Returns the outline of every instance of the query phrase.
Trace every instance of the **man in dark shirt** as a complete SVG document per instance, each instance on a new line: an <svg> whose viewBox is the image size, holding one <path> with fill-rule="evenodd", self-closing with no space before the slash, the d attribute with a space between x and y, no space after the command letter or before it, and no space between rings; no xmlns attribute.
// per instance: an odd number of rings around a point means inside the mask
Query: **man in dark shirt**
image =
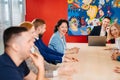
<svg viewBox="0 0 120 80"><path fill-rule="evenodd" d="M107 36L107 29L109 26L111 19L110 17L104 17L102 21L102 22L101 26L94 26L94 27L89 36ZM109 41L112 43L115 43L115 40L113 39Z"/></svg>
<svg viewBox="0 0 120 80"><path fill-rule="evenodd" d="M107 32L106 29L110 23L110 19L111 21L110 17L104 17L104 19L102 21L102 25L100 26L94 26L93 30L91 31L90 35L95 36L106 36L107 35L106 32Z"/></svg>
<svg viewBox="0 0 120 80"><path fill-rule="evenodd" d="M3 40L4 38L4 55L3 53L0 57L0 80L25 80L23 79L28 80L43 80L44 78L44 70L43 59L39 54L33 53L31 55L31 50L30 52L32 45L33 47L34 42L32 38L32 34L29 32L28 32L26 28L22 27L20 27L16 26L16 27L13 26L9 28L4 31ZM34 63L38 69L38 74L36 75L28 69L28 68L25 62L25 59L29 58L27 57L31 57Z"/></svg>

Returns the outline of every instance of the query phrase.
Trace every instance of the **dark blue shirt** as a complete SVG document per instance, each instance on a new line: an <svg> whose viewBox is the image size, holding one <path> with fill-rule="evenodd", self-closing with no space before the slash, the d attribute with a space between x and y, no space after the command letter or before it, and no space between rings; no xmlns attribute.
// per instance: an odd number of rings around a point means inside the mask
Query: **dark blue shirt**
<svg viewBox="0 0 120 80"><path fill-rule="evenodd" d="M63 53L60 53L53 50L48 47L43 43L42 39L36 39L35 44L39 50L41 54L48 63L57 64L57 63L61 63L62 61Z"/></svg>
<svg viewBox="0 0 120 80"><path fill-rule="evenodd" d="M25 76L29 74L30 71L27 66L25 61L20 64L21 65L17 67L10 57L5 53L1 55L0 58L0 80L23 80Z"/></svg>

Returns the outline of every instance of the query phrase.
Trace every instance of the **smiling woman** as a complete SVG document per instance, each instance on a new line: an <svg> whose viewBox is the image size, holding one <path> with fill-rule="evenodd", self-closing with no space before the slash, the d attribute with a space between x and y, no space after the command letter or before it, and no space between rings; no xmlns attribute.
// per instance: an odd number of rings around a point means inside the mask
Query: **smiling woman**
<svg viewBox="0 0 120 80"><path fill-rule="evenodd" d="M112 39L115 39L115 43L117 48L120 49L120 27L117 23L113 23L110 28L108 34L107 39L108 41Z"/></svg>
<svg viewBox="0 0 120 80"><path fill-rule="evenodd" d="M66 34L68 30L68 25L69 27L68 22L68 21L64 19L60 19L57 23L57 25L55 25L54 33L51 38L49 44L49 48L50 48L61 53L65 53L66 47L66 43L65 34Z"/></svg>
<svg viewBox="0 0 120 80"><path fill-rule="evenodd" d="M64 19L60 19L55 26L54 30L54 34L52 36L49 42L49 43L48 47L55 51L65 54L66 53L78 53L79 49L80 48L75 47L70 49L67 49L66 42L65 34L66 35L68 31L68 25L69 27L68 21Z"/></svg>

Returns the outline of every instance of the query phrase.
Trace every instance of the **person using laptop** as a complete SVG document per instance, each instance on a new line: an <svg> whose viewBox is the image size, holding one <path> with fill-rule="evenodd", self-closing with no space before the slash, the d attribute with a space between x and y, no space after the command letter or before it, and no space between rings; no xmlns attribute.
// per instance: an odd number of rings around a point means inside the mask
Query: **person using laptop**
<svg viewBox="0 0 120 80"><path fill-rule="evenodd" d="M103 18L101 26L94 26L94 27L89 36L107 36L107 30L109 26L111 19L111 18L106 16L106 17ZM114 39L113 39L109 41L111 42L109 43L115 43Z"/></svg>

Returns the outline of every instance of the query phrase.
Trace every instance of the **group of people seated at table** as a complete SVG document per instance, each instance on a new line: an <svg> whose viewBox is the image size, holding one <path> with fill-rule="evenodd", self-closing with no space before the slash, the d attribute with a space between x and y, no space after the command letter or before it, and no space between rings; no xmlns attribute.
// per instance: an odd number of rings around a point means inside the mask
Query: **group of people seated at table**
<svg viewBox="0 0 120 80"><path fill-rule="evenodd" d="M34 48L31 49L38 53L42 55L45 60L44 62L46 74L45 73L46 77L51 77L56 75L58 75L54 73L58 73L57 71L61 72L60 71L63 72L64 71L60 69L60 70L59 69L57 70L58 65L57 67L56 64L64 62L73 61L78 61L76 58L72 57L66 57L68 56L64 54L69 53L78 53L79 48L78 50L78 48L73 48L64 53L64 51L62 52L54 50L48 47L43 43L42 39L41 39L43 35L46 30L46 25L44 20L40 19L35 19L31 22L33 23L26 21L20 24L20 26L27 28L29 32L30 31L32 34L33 32L33 36L35 40L34 45L35 43ZM37 70L31 63L30 65L30 60L27 60L27 62L31 70L32 68L33 72L38 73L36 72ZM61 22L60 26L63 22L67 21L62 19L60 20ZM58 50L60 48L59 46ZM37 34L34 34L35 33ZM35 49L36 48L38 49Z"/></svg>
<svg viewBox="0 0 120 80"><path fill-rule="evenodd" d="M113 60L120 61L120 25L117 24L117 22L115 22L111 24L110 25L111 18L109 17L104 17L102 21L102 22L101 26L94 26L94 27L89 36L106 36L107 37L106 41L107 40L106 42L114 44L112 43L115 43L116 47L115 48L109 48L109 50L113 50L114 49L114 51L111 57ZM116 72L120 73L120 67L116 67L115 72Z"/></svg>
<svg viewBox="0 0 120 80"><path fill-rule="evenodd" d="M45 80L48 78L46 77L51 77L59 75L69 75L75 71L73 68L68 65L59 65L60 63L65 62L78 62L80 61L76 58L72 56L72 57L67 55L69 54L70 55L76 54L79 52L79 48L75 47L68 49L66 44L66 40L65 36L68 31L69 24L67 20L63 19L58 20L57 24L55 25L54 32L49 41L49 42L48 46L45 45L42 39L42 37L44 33L46 30L46 24L44 20L40 19L36 18L38 19L35 19L31 22L27 21L23 22L18 26L12 26L4 31L3 39L4 41L4 55L3 53L0 57L0 79L3 80L24 80L22 79L29 80ZM110 43L115 43L117 48L117 51L112 54L112 59L120 61L120 51L119 53L120 45L120 26L116 23L112 23L114 24L110 25L110 21L111 21L110 17L105 17L103 18L101 26L95 26L91 32L89 36L107 36L107 41ZM118 67L114 70L119 73L120 73L120 67ZM6 76L7 74L7 78Z"/></svg>
<svg viewBox="0 0 120 80"><path fill-rule="evenodd" d="M66 45L65 34L67 33L68 27L68 21L64 19L60 19L55 27L55 32L49 43L49 46L47 46L43 43L42 38L43 35L46 30L46 24L44 20L40 19L35 19L31 22L26 21L17 26L12 26L6 29L4 32L3 38L4 42L4 52L0 57L0 79L3 80L24 80L22 79L29 80L45 80L48 78L46 77L51 77L59 75L72 75L70 74L75 72L74 71L76 70L72 69L71 65L63 65L60 67L59 63L66 62L78 62L79 60L73 57L68 56L67 54L69 54L71 55L79 52L79 48L75 47L70 49L67 49ZM6 76L7 74L7 78ZM45 74L45 78L44 76ZM55 41L56 40L58 41Z"/></svg>

